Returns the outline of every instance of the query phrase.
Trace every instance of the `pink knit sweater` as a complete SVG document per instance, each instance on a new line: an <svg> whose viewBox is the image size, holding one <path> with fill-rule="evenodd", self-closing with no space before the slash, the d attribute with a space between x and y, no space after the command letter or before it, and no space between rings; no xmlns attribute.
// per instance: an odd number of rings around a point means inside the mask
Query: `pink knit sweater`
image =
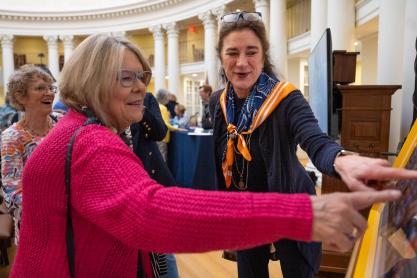
<svg viewBox="0 0 417 278"><path fill-rule="evenodd" d="M148 177L138 158L118 136L105 127L90 124L80 132L75 141L71 172L71 182L75 247L75 277L136 277L138 249L165 253L198 252L227 248L244 248L274 241L281 238L311 241L312 215L311 203L308 195L288 195L261 193L239 193L211 192L180 188L164 188ZM11 277L69 277L66 251L65 234L66 222L64 168L68 141L74 130L87 119L81 114L70 111L57 125L37 148L25 166L23 177L23 209L20 242Z"/></svg>

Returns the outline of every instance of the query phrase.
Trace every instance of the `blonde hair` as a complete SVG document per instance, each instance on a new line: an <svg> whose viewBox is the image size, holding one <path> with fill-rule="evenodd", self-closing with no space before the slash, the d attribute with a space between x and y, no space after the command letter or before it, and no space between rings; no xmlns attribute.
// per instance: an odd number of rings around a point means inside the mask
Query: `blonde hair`
<svg viewBox="0 0 417 278"><path fill-rule="evenodd" d="M22 66L17 70L10 76L9 81L7 85L7 95L9 98L10 103L16 110L21 111L25 110L24 106L18 101L18 98L26 96L27 92L28 86L38 78L42 79L46 82L51 84L53 81L52 77L46 72L43 69L32 64L27 64Z"/></svg>
<svg viewBox="0 0 417 278"><path fill-rule="evenodd" d="M139 48L123 37L119 37L103 34L91 35L81 43L74 51L62 70L61 76L60 87L61 99L64 104L80 113L83 106L87 106L102 123L108 126L118 128L116 123L109 116L107 109L109 102L111 101L114 89L117 83L117 76L122 64L124 50L128 49L136 55L142 65L144 71L151 71L150 67Z"/></svg>

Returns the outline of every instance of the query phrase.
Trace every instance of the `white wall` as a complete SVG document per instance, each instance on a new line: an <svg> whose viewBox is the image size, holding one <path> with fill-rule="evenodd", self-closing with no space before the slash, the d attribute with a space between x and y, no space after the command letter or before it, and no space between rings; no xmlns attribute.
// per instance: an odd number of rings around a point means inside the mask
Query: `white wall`
<svg viewBox="0 0 417 278"><path fill-rule="evenodd" d="M417 32L417 18L415 14L417 10L417 1L413 0L407 0L405 9L404 48L403 58L404 62L403 65L403 75L404 79L402 85L402 93L401 128L401 138L404 138L408 134L412 119L413 108L412 97L414 90L416 90L415 85L414 62L416 58L416 51L415 47Z"/></svg>
<svg viewBox="0 0 417 278"><path fill-rule="evenodd" d="M302 89L301 85L300 74L300 58L292 58L288 60L288 72L287 81L291 82L292 83L298 88Z"/></svg>
<svg viewBox="0 0 417 278"><path fill-rule="evenodd" d="M377 84L377 64L378 42L378 34L376 33L361 39L361 47L360 51L361 69L362 73L361 76L361 85L372 85Z"/></svg>

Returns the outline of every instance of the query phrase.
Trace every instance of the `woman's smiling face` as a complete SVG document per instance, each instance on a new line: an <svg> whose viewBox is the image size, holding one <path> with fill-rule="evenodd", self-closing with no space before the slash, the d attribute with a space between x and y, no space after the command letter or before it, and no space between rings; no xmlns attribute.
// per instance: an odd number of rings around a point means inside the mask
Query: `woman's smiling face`
<svg viewBox="0 0 417 278"><path fill-rule="evenodd" d="M223 44L223 48L221 51L221 61L227 78L231 83L238 97L242 98L248 96L250 90L256 82L262 72L264 64L264 57L261 42L252 30L248 29L244 29L242 30L234 31L224 37Z"/></svg>

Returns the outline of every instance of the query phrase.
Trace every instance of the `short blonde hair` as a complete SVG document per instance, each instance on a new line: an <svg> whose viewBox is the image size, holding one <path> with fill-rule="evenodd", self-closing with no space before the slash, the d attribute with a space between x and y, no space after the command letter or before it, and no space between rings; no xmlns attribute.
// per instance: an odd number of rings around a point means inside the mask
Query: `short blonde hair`
<svg viewBox="0 0 417 278"><path fill-rule="evenodd" d="M22 66L17 70L10 76L9 81L7 85L7 95L9 99L10 103L16 110L21 111L25 111L24 107L18 100L19 97L24 97L27 93L28 86L38 78L42 79L46 82L51 84L53 81L52 77L45 71L39 67L32 64L28 64Z"/></svg>
<svg viewBox="0 0 417 278"><path fill-rule="evenodd" d="M117 83L117 76L122 64L124 50L128 49L136 55L142 65L144 71L151 71L150 67L139 48L123 37L119 37L103 34L91 35L79 45L65 64L61 74L60 89L61 99L64 104L76 111L81 112L82 106L87 106L102 123L108 126L117 127L113 119L110 118L106 109L111 100L114 89Z"/></svg>

